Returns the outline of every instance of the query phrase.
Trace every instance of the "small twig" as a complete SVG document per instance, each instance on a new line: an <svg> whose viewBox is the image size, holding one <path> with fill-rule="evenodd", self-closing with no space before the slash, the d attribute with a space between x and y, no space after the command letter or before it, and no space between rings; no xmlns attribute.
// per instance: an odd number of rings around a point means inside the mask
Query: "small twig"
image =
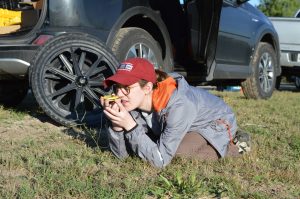
<svg viewBox="0 0 300 199"><path fill-rule="evenodd" d="M268 127L264 125L260 125L248 123L243 125L246 126L255 126L265 128L266 128Z"/></svg>

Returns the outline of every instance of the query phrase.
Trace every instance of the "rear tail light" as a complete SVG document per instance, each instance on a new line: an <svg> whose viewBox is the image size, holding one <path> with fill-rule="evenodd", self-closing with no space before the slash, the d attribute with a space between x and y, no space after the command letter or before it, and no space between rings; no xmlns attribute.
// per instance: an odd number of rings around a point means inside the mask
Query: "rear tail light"
<svg viewBox="0 0 300 199"><path fill-rule="evenodd" d="M42 45L47 42L47 41L53 37L52 35L40 35L39 37L38 35L38 39L37 37L33 42L33 44L38 45Z"/></svg>

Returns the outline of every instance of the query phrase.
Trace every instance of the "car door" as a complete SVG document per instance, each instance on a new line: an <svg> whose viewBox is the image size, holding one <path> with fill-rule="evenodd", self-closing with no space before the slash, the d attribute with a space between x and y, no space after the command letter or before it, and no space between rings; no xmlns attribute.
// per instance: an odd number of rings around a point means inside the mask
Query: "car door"
<svg viewBox="0 0 300 199"><path fill-rule="evenodd" d="M228 76L234 77L235 75L240 76L242 75L238 74L235 73L249 73L249 65L252 48L251 43L251 35L255 27L255 23L252 18L250 13L247 11L244 3L238 3L241 1L235 0L224 0L222 9L219 29L217 50L216 51L216 58L217 66L218 70L226 71L227 70L232 71Z"/></svg>
<svg viewBox="0 0 300 199"><path fill-rule="evenodd" d="M207 72L203 75L208 75L213 67L216 50L218 32L220 16L222 4L222 0L189 0L187 4L187 10L190 27L193 58L195 60L199 63L202 63L205 68L206 69L202 70Z"/></svg>

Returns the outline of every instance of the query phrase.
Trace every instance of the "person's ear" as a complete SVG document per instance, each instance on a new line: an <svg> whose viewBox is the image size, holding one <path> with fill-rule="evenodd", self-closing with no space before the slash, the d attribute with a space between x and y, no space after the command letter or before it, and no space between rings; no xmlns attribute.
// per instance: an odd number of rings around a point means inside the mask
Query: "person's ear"
<svg viewBox="0 0 300 199"><path fill-rule="evenodd" d="M151 82L147 82L145 86L144 85L143 89L146 95L152 92L153 88L153 83Z"/></svg>

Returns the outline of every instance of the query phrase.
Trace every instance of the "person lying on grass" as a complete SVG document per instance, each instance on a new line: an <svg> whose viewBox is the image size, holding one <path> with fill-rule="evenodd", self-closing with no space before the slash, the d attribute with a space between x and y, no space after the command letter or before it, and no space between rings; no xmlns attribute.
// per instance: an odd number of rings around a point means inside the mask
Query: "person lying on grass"
<svg viewBox="0 0 300 199"><path fill-rule="evenodd" d="M159 70L155 70L153 65L145 59L139 58L132 58L121 63L115 74L104 81L105 87L112 87L117 99L112 99L101 97L101 103L103 107L105 116L110 120L109 129L109 145L112 152L119 158L124 158L132 153L149 162L156 167L162 168L169 164L174 156L194 157L205 160L215 160L222 157L229 156L238 156L238 146L232 144L237 131L237 124L235 116L230 107L224 103L221 99L200 88L194 87L189 85L183 76L175 73L167 74Z"/></svg>

